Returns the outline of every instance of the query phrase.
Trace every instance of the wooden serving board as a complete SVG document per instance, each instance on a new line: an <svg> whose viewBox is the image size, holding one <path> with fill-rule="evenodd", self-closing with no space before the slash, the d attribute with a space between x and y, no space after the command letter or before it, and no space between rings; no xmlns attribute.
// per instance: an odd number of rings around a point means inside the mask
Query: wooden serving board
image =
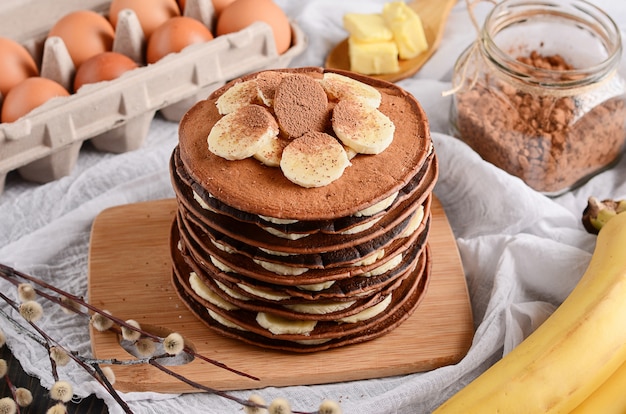
<svg viewBox="0 0 626 414"><path fill-rule="evenodd" d="M90 303L124 320L134 319L143 325L168 332L177 331L202 355L259 378L259 382L240 376L197 359L188 364L171 367L176 372L208 387L223 390L238 390L276 386L307 385L385 377L424 371L457 362L467 353L473 337L473 322L464 273L454 238L444 212L438 200L432 200L433 219L429 241L432 253L432 276L426 296L414 314L395 330L372 341L316 353L299 354L263 349L221 336L211 331L191 314L179 299L171 284L171 266L168 237L176 206L174 198L109 208L102 212L93 223L89 256L89 280L88 293ZM116 389L124 392L147 391L170 393L191 392L196 390L149 365L115 366ZM100 359L133 359L120 345L118 336L111 332L98 332L91 329L93 355Z"/></svg>

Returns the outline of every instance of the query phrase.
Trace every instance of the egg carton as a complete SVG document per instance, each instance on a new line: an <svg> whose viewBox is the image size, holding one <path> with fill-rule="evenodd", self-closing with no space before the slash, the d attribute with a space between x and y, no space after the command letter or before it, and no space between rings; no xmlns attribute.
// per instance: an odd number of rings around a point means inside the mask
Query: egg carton
<svg viewBox="0 0 626 414"><path fill-rule="evenodd" d="M228 81L250 72L266 69L286 67L292 59L304 50L306 42L304 32L292 21L292 45L284 54L277 54L271 27L263 22L256 22L237 32L219 36L208 42L189 46L180 52L168 55L157 62L127 72L117 79L86 85L68 97L54 98L12 123L0 123L0 196L4 189L7 173L16 170L25 180L41 183L53 181L70 174L78 158L82 144L88 139L99 151L121 153L139 148L147 136L150 124L157 111L167 120L177 122L191 106ZM111 0L65 0L60 1L26 2L24 6L7 10L0 15L0 36L9 37L25 46L39 64L41 76L50 78L70 88L75 69L61 38L45 38L53 23L72 10L89 9L106 15ZM137 19L131 10L120 12L113 49L139 61L145 41ZM200 20L210 28L213 24L213 8L211 0L188 0L183 14Z"/></svg>

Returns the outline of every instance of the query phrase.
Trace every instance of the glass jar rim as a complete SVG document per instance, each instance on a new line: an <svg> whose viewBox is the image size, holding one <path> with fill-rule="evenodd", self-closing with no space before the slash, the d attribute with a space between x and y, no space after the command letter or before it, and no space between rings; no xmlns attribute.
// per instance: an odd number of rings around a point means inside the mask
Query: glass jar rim
<svg viewBox="0 0 626 414"><path fill-rule="evenodd" d="M480 40L481 49L486 53L489 59L508 75L527 83L545 86L568 88L589 84L610 75L619 64L622 52L622 40L619 28L613 19L601 9L585 0L504 0L494 6L487 16L482 28ZM607 52L606 58L595 64L581 68L556 70L536 67L522 62L499 47L494 40L493 36L513 24L536 17L550 15L576 22L578 26L583 26L594 33L602 42Z"/></svg>

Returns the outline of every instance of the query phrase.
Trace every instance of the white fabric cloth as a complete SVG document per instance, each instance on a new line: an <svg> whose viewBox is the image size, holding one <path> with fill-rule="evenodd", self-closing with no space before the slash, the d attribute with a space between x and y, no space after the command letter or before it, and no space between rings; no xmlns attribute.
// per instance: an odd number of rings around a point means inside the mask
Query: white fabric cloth
<svg viewBox="0 0 626 414"><path fill-rule="evenodd" d="M287 398L296 410L315 411L322 400L329 398L340 402L345 413L428 413L509 351L542 322L569 293L585 270L596 239L584 231L580 222L581 213L590 194L602 198L626 196L626 159L579 188L555 198L549 198L531 189L521 181L485 162L464 144L448 134L448 112L451 99L442 97L442 92L450 88L449 77L456 58L476 36L463 0L452 10L439 50L417 75L398 83L420 100L429 117L436 150L440 160L440 176L435 192L445 208L460 250L472 303L476 331L471 349L459 363L428 372L398 377L322 385L264 389L259 391L267 401L279 396ZM71 175L45 185L24 182L14 174L9 175L4 193L0 195L0 262L38 277L78 295L86 295L89 232L94 218L106 207L173 196L168 174L168 158L177 141L177 125L156 116L144 146L138 150L118 155L97 152L88 145L83 148L77 165ZM341 23L343 14L350 11L373 12L380 10L384 0L276 0L308 36L308 47L290 66L321 66L329 50L346 36ZM213 395L197 393L179 396L150 393L128 393L123 395L135 413L241 413L241 406ZM13 331L4 319L0 319L2 328L8 334L8 344L27 371L40 378L48 388L53 381L44 350ZM76 323L76 319L51 309L53 316L44 323L48 330L71 344L76 351L88 354L90 350L87 325ZM105 391L78 368L61 368L62 375L72 382L78 395L96 394L107 401L112 414L122 411ZM626 3L595 0L616 20L622 31L626 28ZM476 10L480 21L491 6L482 4ZM0 290L9 293L12 286L0 280ZM232 393L246 398L250 392L240 391ZM11 312L3 303L1 309Z"/></svg>

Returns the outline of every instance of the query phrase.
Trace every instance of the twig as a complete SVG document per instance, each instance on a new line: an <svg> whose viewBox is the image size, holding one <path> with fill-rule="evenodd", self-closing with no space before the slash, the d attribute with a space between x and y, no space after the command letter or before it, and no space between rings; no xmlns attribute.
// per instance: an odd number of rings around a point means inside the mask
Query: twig
<svg viewBox="0 0 626 414"><path fill-rule="evenodd" d="M22 272L0 263L0 275L15 285L14 279L17 277L27 280L41 287L48 289L73 301L85 307L93 312L104 316L111 320L117 324L138 332L147 337L157 340L163 339L151 333L135 327L128 324L123 320L112 315L86 302L82 298L64 291L63 290L49 284L42 280ZM196 353L193 349L185 346L185 351L190 355L221 368L241 376L259 381L259 378L236 369L232 368L221 362L217 361ZM54 302L61 304L61 301L51 296L43 296Z"/></svg>
<svg viewBox="0 0 626 414"><path fill-rule="evenodd" d="M149 364L180 381L196 389L210 393L248 407L265 408L269 407L250 400L245 400L225 392L203 385L181 375L161 364L158 360L174 357L166 353L144 358L137 358L129 360L107 359L95 359L82 356L68 350L51 337L32 320L25 319L32 330L21 324L1 308L0 315L12 324L14 328L45 348L48 354L54 379L58 381L57 365L50 352L52 346L57 347L64 352L90 375L101 384L127 414L132 414L131 409L117 392L103 371L100 365L128 365ZM19 287L18 278L28 281L44 289L55 292L62 297L70 300L94 313L104 316L115 324L109 330L121 336L121 327L127 328L140 333L143 337L162 342L163 338L146 331L112 315L107 312L87 303L83 298L66 292L37 278L16 270L0 263L0 277ZM259 378L231 368L224 364L196 353L193 349L185 346L182 352L226 370L251 379L259 380ZM89 313L74 308L62 300L39 289L34 289L38 295L52 302L69 309L83 317L91 317ZM20 313L20 304L0 292L0 299L4 301L17 312ZM316 412L292 411L293 414L319 414Z"/></svg>

